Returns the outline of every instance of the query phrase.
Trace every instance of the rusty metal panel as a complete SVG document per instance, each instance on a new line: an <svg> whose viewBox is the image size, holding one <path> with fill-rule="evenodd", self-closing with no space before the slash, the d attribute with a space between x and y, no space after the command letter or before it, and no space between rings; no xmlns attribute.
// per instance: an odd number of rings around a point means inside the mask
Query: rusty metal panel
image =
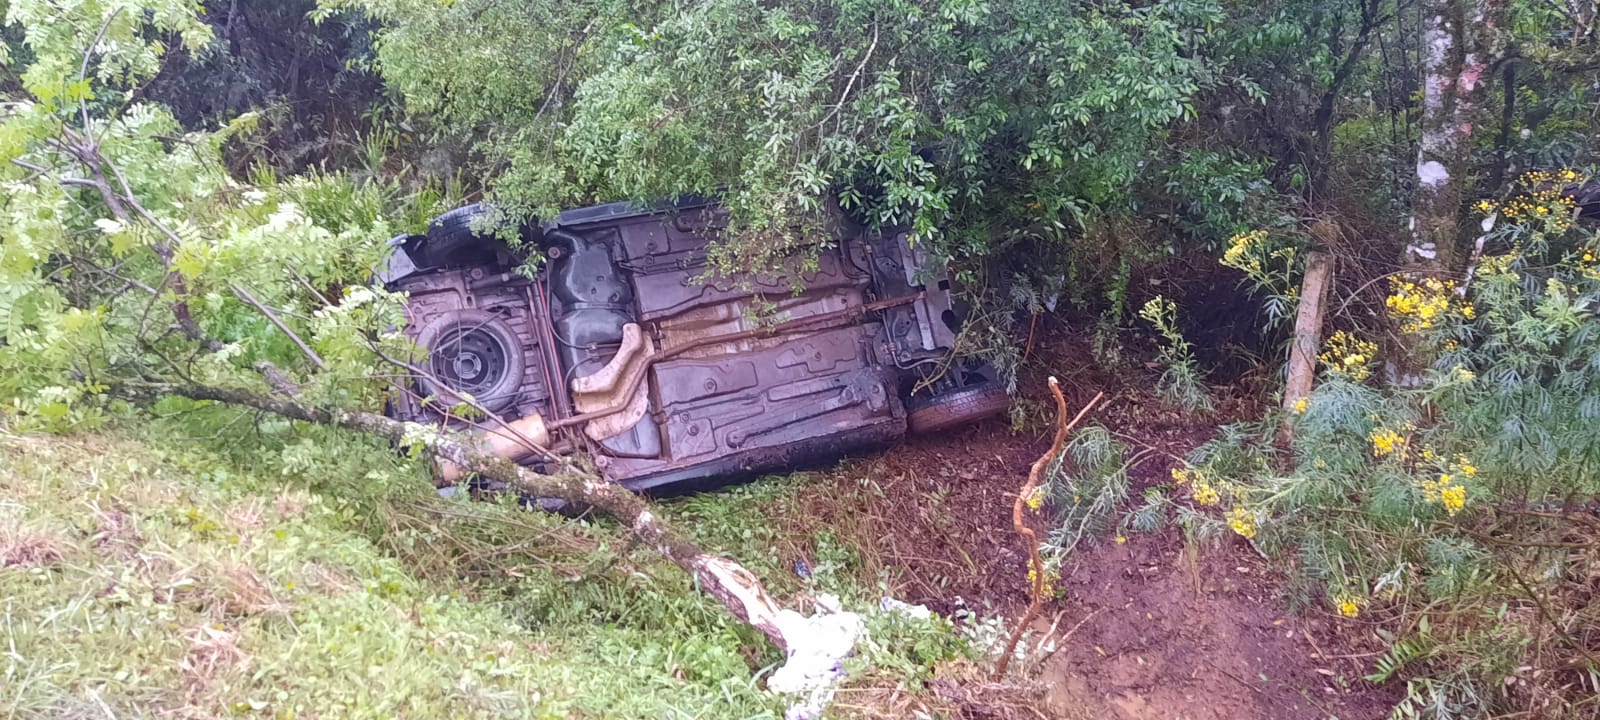
<svg viewBox="0 0 1600 720"><path fill-rule="evenodd" d="M668 471L686 461L702 461L705 456L782 445L802 438L840 433L893 419L898 412L895 373L879 366L869 347L879 327L866 323L781 339L772 347L711 358L668 360L653 367L654 402L665 426L667 458L659 463L635 461L612 464L608 472L621 479Z"/></svg>

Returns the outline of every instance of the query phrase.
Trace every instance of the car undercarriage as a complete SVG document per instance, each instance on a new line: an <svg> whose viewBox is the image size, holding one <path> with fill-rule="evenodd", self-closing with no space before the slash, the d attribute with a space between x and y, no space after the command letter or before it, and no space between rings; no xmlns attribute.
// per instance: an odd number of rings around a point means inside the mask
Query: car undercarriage
<svg viewBox="0 0 1600 720"><path fill-rule="evenodd" d="M848 228L827 234L767 272L718 273L708 252L726 226L726 212L712 202L692 201L645 208L619 203L565 211L551 221L521 226L513 243L475 228L482 206L467 206L434 219L425 235L400 236L380 279L388 289L408 293L406 333L418 347L409 378L398 384L389 412L400 419L518 436L501 454L537 468L547 453L583 453L608 477L634 490L690 487L760 472L813 464L914 432L929 432L1003 413L1009 400L988 364L954 356L964 308L943 269L930 265L904 233Z"/></svg>

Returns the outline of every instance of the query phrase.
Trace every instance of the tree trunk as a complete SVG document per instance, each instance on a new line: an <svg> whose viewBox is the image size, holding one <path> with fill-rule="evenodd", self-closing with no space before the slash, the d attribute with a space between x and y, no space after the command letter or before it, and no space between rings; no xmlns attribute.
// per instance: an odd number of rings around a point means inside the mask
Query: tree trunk
<svg viewBox="0 0 1600 720"><path fill-rule="evenodd" d="M540 474L459 441L435 428L406 423L370 412L321 408L290 397L264 395L252 391L193 384L148 384L124 385L116 390L133 401L151 402L166 394L266 411L287 418L350 429L399 443L421 442L439 460L536 496L559 498L598 509L625 525L635 538L655 549L694 578L698 588L718 601L737 618L759 630L783 651L790 654L797 643L806 644L807 619L778 605L766 592L759 579L732 559L713 555L679 534L651 512L649 502L617 484L571 466L551 475Z"/></svg>
<svg viewBox="0 0 1600 720"><path fill-rule="evenodd" d="M1465 194L1471 189L1471 180L1467 174L1472 137L1486 93L1489 69L1502 50L1507 9L1506 0L1425 0L1421 3L1424 89L1416 187L1412 201L1411 238L1403 253L1402 265L1421 273L1437 273L1450 270L1452 257L1461 237L1460 223Z"/></svg>
<svg viewBox="0 0 1600 720"><path fill-rule="evenodd" d="M1312 119L1312 149L1310 155L1301 157L1309 172L1310 198L1319 201L1326 196L1331 160L1332 136L1337 105L1347 83L1357 69L1374 32L1388 19L1379 15L1381 0L1361 0L1357 32L1339 63L1329 84L1320 98Z"/></svg>
<svg viewBox="0 0 1600 720"><path fill-rule="evenodd" d="M1473 185L1469 170L1471 143L1488 85L1490 67L1502 51L1507 11L1507 0L1424 0L1420 3L1423 59L1422 66L1423 98L1420 141L1410 223L1411 236L1402 253L1401 268L1417 275L1442 275L1451 271L1462 234L1461 221L1465 200ZM1404 384L1416 382L1427 362L1417 346L1417 338L1402 338L1393 372L1395 381Z"/></svg>
<svg viewBox="0 0 1600 720"><path fill-rule="evenodd" d="M1509 167L1512 127L1516 118L1516 62L1506 61L1501 76L1502 105L1497 135L1495 141L1495 161L1485 188L1493 191L1497 190L1503 185Z"/></svg>

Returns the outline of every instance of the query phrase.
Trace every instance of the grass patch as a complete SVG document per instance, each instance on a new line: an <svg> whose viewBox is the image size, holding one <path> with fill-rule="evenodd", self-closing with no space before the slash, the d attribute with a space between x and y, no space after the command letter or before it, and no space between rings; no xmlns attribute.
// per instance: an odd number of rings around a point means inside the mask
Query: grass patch
<svg viewBox="0 0 1600 720"><path fill-rule="evenodd" d="M245 472L200 447L150 444L97 435L48 439L0 437L0 559L0 647L9 648L0 664L0 717L142 717L777 717L778 701L759 690L739 649L749 642L679 579L661 571L609 572L592 581L571 584L549 567L492 583L459 581L415 572L369 534L372 519L352 510L362 504L309 491L294 479ZM550 518L520 512L522 519L545 524Z"/></svg>
<svg viewBox="0 0 1600 720"><path fill-rule="evenodd" d="M359 439L267 424L250 443L185 440L176 426L156 424L67 437L0 436L0 644L0 717L618 717L781 717L783 702L761 689L761 678L782 658L761 637L694 590L691 579L646 548L631 547L610 522L569 520L498 503L440 499L404 460ZM836 592L853 609L875 607L880 589L860 582L860 560L821 529L786 527L808 478L798 475L668 502L663 512L706 546L746 561L786 602L803 607L816 592ZM966 645L945 621L911 622L873 612L861 654L851 661L858 689L885 682L917 692L938 666L966 656ZM798 547L813 559L804 579L791 566Z"/></svg>

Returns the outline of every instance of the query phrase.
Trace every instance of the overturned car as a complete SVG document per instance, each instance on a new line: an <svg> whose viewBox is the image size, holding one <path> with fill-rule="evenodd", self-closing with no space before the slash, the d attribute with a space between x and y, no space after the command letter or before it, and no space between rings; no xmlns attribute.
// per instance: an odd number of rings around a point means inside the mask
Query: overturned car
<svg viewBox="0 0 1600 720"><path fill-rule="evenodd" d="M634 490L686 486L833 459L853 449L1005 413L1009 398L988 365L952 357L963 310L942 267L929 267L905 234L848 229L831 234L778 272L729 276L712 271L707 250L726 226L726 212L711 201L691 201L646 208L620 203L570 210L546 221L519 227L520 241L511 244L475 231L476 204L436 217L425 235L400 236L380 279L389 289L408 293L406 331L419 349L408 378L398 384L389 412L402 420L482 429L494 452L535 467L547 453L584 453L610 478ZM440 482L455 483L457 474L444 467Z"/></svg>

